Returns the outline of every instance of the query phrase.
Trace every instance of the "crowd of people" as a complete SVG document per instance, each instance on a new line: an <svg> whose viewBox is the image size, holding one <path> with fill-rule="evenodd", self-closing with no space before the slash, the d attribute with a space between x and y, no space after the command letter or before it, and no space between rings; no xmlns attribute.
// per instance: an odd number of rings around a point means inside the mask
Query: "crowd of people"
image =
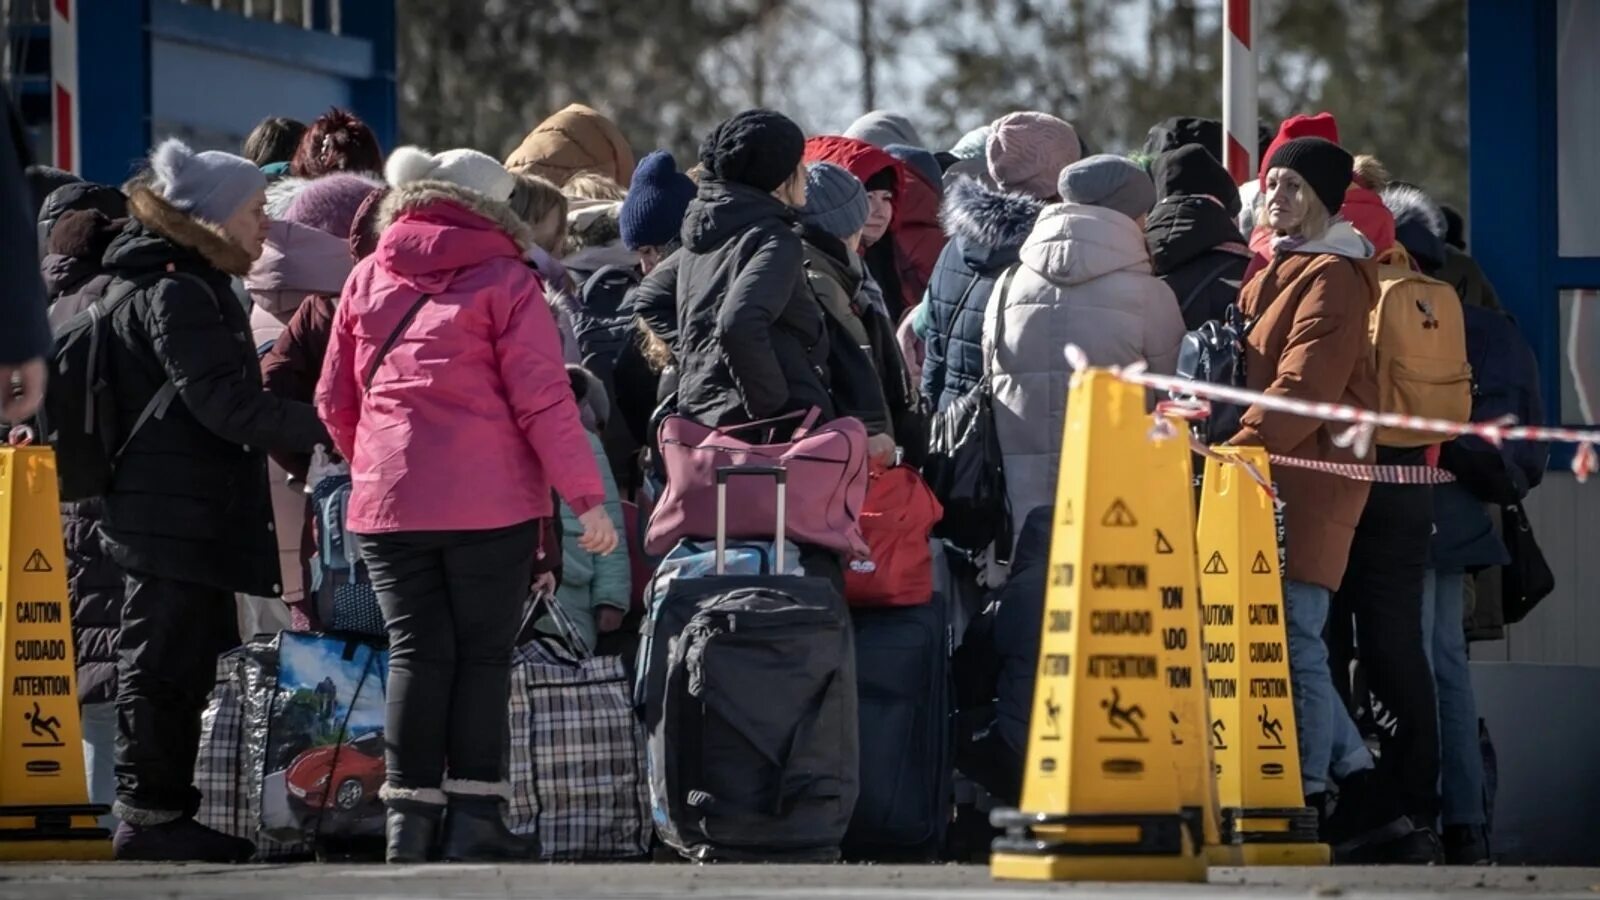
<svg viewBox="0 0 1600 900"><path fill-rule="evenodd" d="M390 635L385 800L390 860L521 858L530 848L503 824L508 667L531 578L551 586L589 644L622 653L639 608L641 555L625 512L660 488L651 453L653 423L665 408L717 427L804 411L862 420L874 462L920 464L931 418L988 380L1016 546L934 556L991 681L959 687L993 706L992 724L962 735L969 776L1002 801L1016 802L1036 660L1050 504L1061 459L1073 343L1094 363L1174 372L1185 333L1237 310L1246 322L1246 387L1292 398L1376 408L1379 400L1367 325L1379 298L1379 263L1400 263L1453 285L1464 304L1495 308L1494 293L1464 250L1449 210L1342 145L1331 115L1295 116L1264 137L1260 179L1238 187L1216 159L1221 128L1195 117L1161 122L1138 154L1094 153L1070 123L1042 111L1010 111L939 151L903 115L874 111L838 135L811 136L775 110L745 110L714 127L687 168L661 149L638 160L621 131L598 111L574 104L538 126L504 163L475 149L383 151L365 124L337 109L308 124L268 118L234 155L165 139L126 186L89 185L39 167L29 171L51 322L59 326L124 282L135 291L115 314L111 385L123 446L107 496L65 505L86 746L95 800L115 800L116 852L121 859L247 859L248 845L197 824L193 764L217 654L255 632L325 627L307 593L306 471L319 445L350 463L349 517ZM1300 468L1276 472L1287 515L1287 629L1305 794L1344 859L1486 862L1483 774L1461 622L1472 572L1505 560L1483 497L1469 485L1373 484ZM1438 447L1380 448L1364 460L1322 422L1251 407L1230 442L1316 462L1437 465ZM1366 689L1396 722L1374 743L1358 727L1347 662L1358 653ZM802 547L805 571L843 583L845 560L826 548Z"/></svg>

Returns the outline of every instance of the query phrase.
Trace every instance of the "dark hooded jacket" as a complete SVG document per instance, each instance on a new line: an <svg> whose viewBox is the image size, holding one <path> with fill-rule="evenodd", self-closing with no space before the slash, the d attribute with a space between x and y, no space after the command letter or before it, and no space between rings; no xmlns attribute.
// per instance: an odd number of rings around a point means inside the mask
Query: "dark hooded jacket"
<svg viewBox="0 0 1600 900"><path fill-rule="evenodd" d="M279 596L282 589L266 472L266 450L309 452L319 443L331 443L312 406L265 394L247 315L231 292L231 277L243 277L252 264L247 253L211 226L181 212L145 186L130 192L131 222L105 253L106 270L120 279L158 278L135 291L112 318L114 340L109 357L120 431L129 434L141 412L169 378L177 385L177 396L163 417L153 418L132 437L118 465L106 500L105 545L113 560L127 570L258 596ZM167 272L191 273L205 283L209 291L187 278L158 277Z"/></svg>
<svg viewBox="0 0 1600 900"><path fill-rule="evenodd" d="M940 255L927 293L929 306L921 391L939 411L977 385L983 374L982 333L983 315L998 277L1019 260L1019 251L1045 205L1043 201L1025 195L1003 193L974 179L959 178L949 186L940 217L950 240ZM971 290L965 306L960 301Z"/></svg>
<svg viewBox="0 0 1600 900"><path fill-rule="evenodd" d="M1187 328L1194 331L1207 321L1219 320L1236 301L1249 259L1249 250L1235 222L1239 204L1237 191L1223 167L1201 147L1188 144L1160 156L1152 167L1159 201L1147 219L1146 240L1151 254L1154 273L1166 283L1177 299Z"/></svg>
<svg viewBox="0 0 1600 900"><path fill-rule="evenodd" d="M96 498L60 504L80 703L104 703L116 699L116 646L125 594L123 572L101 547L102 500ZM51 299L50 320L56 328L102 297L111 277L102 273L102 257L116 233L116 224L96 209L73 210L57 208L49 230L44 231L46 254L43 266L48 295ZM60 194L78 185L57 190L46 204L47 209Z"/></svg>
<svg viewBox="0 0 1600 900"><path fill-rule="evenodd" d="M683 251L678 274L678 326L675 349L680 364L679 411L693 419L711 426L736 424L819 407L825 420L836 417L828 369L829 345L824 314L807 288L803 270L804 253L794 211L769 194L743 184L703 181L682 225Z"/></svg>

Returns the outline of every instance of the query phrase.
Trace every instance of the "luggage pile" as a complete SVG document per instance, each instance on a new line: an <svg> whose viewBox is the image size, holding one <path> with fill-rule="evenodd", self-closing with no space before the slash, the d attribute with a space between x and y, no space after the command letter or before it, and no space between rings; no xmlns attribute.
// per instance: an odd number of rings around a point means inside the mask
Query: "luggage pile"
<svg viewBox="0 0 1600 900"><path fill-rule="evenodd" d="M950 661L955 636L946 599L935 593L929 538L943 511L915 469L897 466L867 472L863 433L852 419L815 431L804 421L801 441L768 446L732 440L727 431L673 427L670 418L661 433L679 435L678 450L664 454L681 483L661 496L648 529L659 560L635 592L642 614L636 658L595 655L553 596L532 597L511 666L508 827L539 840L539 858L549 861L646 859L656 847L693 861L827 862L843 858L930 861L940 858L952 812L954 693ZM261 636L220 659L196 768L203 824L256 842L261 861L382 852L386 654L376 603L359 559L338 529L348 480L334 475L315 490L319 618L340 631ZM804 442L808 508L797 512L790 503L788 453ZM846 533L818 551L813 532L847 521ZM810 490L820 481L833 486L820 507ZM529 627L547 613L555 634ZM864 548L840 569L841 548ZM789 527L799 519L813 530L798 537Z"/></svg>

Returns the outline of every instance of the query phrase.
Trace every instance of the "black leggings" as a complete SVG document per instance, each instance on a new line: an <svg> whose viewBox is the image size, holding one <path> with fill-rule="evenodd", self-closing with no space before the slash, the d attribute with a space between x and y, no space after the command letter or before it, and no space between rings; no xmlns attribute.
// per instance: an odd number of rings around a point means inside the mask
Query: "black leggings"
<svg viewBox="0 0 1600 900"><path fill-rule="evenodd" d="M446 775L455 780L492 783L504 781L510 657L530 587L538 524L536 520L503 528L480 531L406 532L359 536L361 550L386 621L390 644L386 715L387 781L392 786L411 789L440 788Z"/></svg>

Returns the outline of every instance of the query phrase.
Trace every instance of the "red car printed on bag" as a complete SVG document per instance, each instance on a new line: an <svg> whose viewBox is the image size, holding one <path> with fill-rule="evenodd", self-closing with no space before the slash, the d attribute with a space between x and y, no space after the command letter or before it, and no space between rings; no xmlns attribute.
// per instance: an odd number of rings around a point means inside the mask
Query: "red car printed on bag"
<svg viewBox="0 0 1600 900"><path fill-rule="evenodd" d="M385 777L384 736L381 731L373 731L345 743L312 748L300 754L287 767L285 780L287 790L293 800L310 809L330 808L349 813L370 800L375 800Z"/></svg>

